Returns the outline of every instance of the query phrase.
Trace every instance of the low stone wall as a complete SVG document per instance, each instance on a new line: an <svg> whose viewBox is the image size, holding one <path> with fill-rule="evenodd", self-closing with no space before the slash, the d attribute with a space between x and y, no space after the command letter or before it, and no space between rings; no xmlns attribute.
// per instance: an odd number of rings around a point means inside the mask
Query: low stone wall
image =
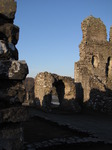
<svg viewBox="0 0 112 150"><path fill-rule="evenodd" d="M51 104L52 98L53 96L58 98L59 100L60 107L66 110L70 110L78 112L80 111L80 107L76 99L76 87L73 79L69 77L59 76L60 75L53 74L46 72L42 72L37 75L35 79L35 89L34 87L35 95L35 100L40 102L40 105L44 108L50 109L51 108Z"/></svg>

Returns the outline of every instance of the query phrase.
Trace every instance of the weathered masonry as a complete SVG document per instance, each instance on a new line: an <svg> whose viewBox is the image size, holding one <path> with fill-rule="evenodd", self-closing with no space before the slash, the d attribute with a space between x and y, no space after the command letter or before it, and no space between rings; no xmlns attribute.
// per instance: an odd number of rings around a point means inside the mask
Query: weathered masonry
<svg viewBox="0 0 112 150"><path fill-rule="evenodd" d="M82 84L83 92L83 102L94 109L95 110L99 110L103 112L112 112L112 26L110 29L110 37L109 41L107 41L107 37L106 28L102 21L98 18L93 18L95 17L91 16L87 18L81 23L81 26L83 34L83 38L79 47L80 49L80 59L79 61L75 63L75 81L76 83L80 83L81 86Z"/></svg>
<svg viewBox="0 0 112 150"><path fill-rule="evenodd" d="M18 41L19 37L19 27L13 24L13 23L15 16L17 4L16 4L15 0L0 0L0 149L11 150L13 149L18 150L23 149L23 143L24 145L23 136L23 132L21 124L22 121L24 121L28 118L28 114L26 108L22 107L22 103L25 99L25 88L23 82L23 81L28 73L28 67L25 61L19 61L18 58L18 50L16 49L16 45Z"/></svg>
<svg viewBox="0 0 112 150"><path fill-rule="evenodd" d="M75 110L76 111L80 111L79 107L82 106L80 107L88 106L88 108L93 109L96 111L104 112L108 113L112 113L112 26L110 29L110 36L109 41L107 41L107 37L106 28L102 21L98 18L94 18L93 16L90 16L83 21L81 25L83 34L83 38L79 47L80 49L80 59L79 61L75 63L75 78L74 82L68 77L64 77L53 74L47 73L48 72L38 74L35 79L34 90L36 101L39 101L41 106L45 108L46 108L50 107L53 97L57 98L61 107L67 109ZM87 105L82 105L85 104Z"/></svg>
<svg viewBox="0 0 112 150"><path fill-rule="evenodd" d="M41 106L45 109L50 110L51 108L51 104L53 99L59 101L59 107L60 105L61 109L66 110L77 112L79 112L81 110L76 98L76 87L73 79L69 77L60 76L55 74L53 74L46 72L42 72L38 74L35 79L34 94L35 92L35 100L36 102L40 102L40 106Z"/></svg>

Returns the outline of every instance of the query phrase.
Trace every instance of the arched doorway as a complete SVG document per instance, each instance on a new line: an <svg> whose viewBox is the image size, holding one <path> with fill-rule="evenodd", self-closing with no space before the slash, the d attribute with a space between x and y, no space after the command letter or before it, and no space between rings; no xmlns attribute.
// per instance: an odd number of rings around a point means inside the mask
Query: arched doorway
<svg viewBox="0 0 112 150"><path fill-rule="evenodd" d="M55 85L54 87L53 85L52 92L52 97L51 104L55 106L55 107L60 105L58 95L56 89Z"/></svg>
<svg viewBox="0 0 112 150"><path fill-rule="evenodd" d="M63 100L64 100L65 88L65 86L62 80L60 80L53 83L52 97L52 104L54 100L57 104L57 105L61 105ZM53 98L54 98L54 99L53 100Z"/></svg>

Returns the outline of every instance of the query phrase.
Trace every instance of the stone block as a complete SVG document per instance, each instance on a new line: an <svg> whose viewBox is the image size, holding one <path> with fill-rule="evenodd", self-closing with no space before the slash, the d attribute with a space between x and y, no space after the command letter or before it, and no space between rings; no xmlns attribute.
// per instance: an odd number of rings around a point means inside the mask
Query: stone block
<svg viewBox="0 0 112 150"><path fill-rule="evenodd" d="M14 19L16 11L16 4L15 0L0 0L0 14L2 14L9 19Z"/></svg>
<svg viewBox="0 0 112 150"><path fill-rule="evenodd" d="M25 61L19 61L11 60L13 61L9 60L4 60L6 61L0 61L0 79L4 79L17 80L24 80L26 76L28 73L28 67Z"/></svg>
<svg viewBox="0 0 112 150"><path fill-rule="evenodd" d="M0 60L12 60L10 59L14 60L18 60L18 51L14 45L15 44L10 43L6 43L6 41L0 40Z"/></svg>
<svg viewBox="0 0 112 150"><path fill-rule="evenodd" d="M1 26L0 27L0 39L3 39L4 41L4 39L8 41L8 43L14 43L12 44L16 45L19 39L19 27L16 26L10 23L7 23Z"/></svg>
<svg viewBox="0 0 112 150"><path fill-rule="evenodd" d="M6 24L4 23L9 23L13 24L13 19L10 19L5 16L1 14L0 15L0 26Z"/></svg>
<svg viewBox="0 0 112 150"><path fill-rule="evenodd" d="M0 110L0 116L1 116L0 120L1 118L0 123L7 123L10 122L15 123L19 122L17 123L22 122L28 120L29 116L28 111L26 108L27 107L23 107L19 106L21 107L14 107L3 109Z"/></svg>
<svg viewBox="0 0 112 150"><path fill-rule="evenodd" d="M21 82L23 81L15 80L17 81L13 80L5 80L1 79L0 82L0 108L4 108L11 107L13 105L15 105L23 103L23 102L25 99L25 88L23 83Z"/></svg>

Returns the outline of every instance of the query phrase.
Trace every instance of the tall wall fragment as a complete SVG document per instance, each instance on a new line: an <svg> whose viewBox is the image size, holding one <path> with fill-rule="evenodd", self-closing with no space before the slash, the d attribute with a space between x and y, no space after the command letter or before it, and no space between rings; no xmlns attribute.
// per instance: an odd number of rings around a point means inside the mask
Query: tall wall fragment
<svg viewBox="0 0 112 150"><path fill-rule="evenodd" d="M80 59L79 61L75 63L75 82L77 83L81 83L83 90L84 94L83 95L84 103L86 103L93 108L93 109L98 110L105 112L111 112L112 110L112 61L112 45L111 41L112 35L111 31L112 29L110 31L110 40L108 43L107 38L106 28L102 21L98 18L93 18L95 17L91 16L87 18L81 23L81 26L83 34L83 38L79 47L80 49Z"/></svg>
<svg viewBox="0 0 112 150"><path fill-rule="evenodd" d="M23 137L22 128L20 123L25 120L26 120L28 116L27 113L26 109L21 106L21 105L25 98L25 88L23 82L23 81L28 73L28 67L25 61L18 61L18 51L15 45L17 44L19 37L19 27L15 26L13 23L15 17L16 9L16 2L13 0L0 0L0 149L4 149L8 150L17 149L17 150L22 149L23 143Z"/></svg>
<svg viewBox="0 0 112 150"><path fill-rule="evenodd" d="M16 2L13 0L1 0L0 3L0 103L4 103L4 100L9 105L14 103L14 104L18 102L19 103L20 101L20 103L24 101L25 91L25 89L22 82L25 78L28 73L28 67L25 61L18 61L18 51L15 45L17 44L19 37L19 27L18 27L13 24L14 16L15 18L16 6Z"/></svg>

